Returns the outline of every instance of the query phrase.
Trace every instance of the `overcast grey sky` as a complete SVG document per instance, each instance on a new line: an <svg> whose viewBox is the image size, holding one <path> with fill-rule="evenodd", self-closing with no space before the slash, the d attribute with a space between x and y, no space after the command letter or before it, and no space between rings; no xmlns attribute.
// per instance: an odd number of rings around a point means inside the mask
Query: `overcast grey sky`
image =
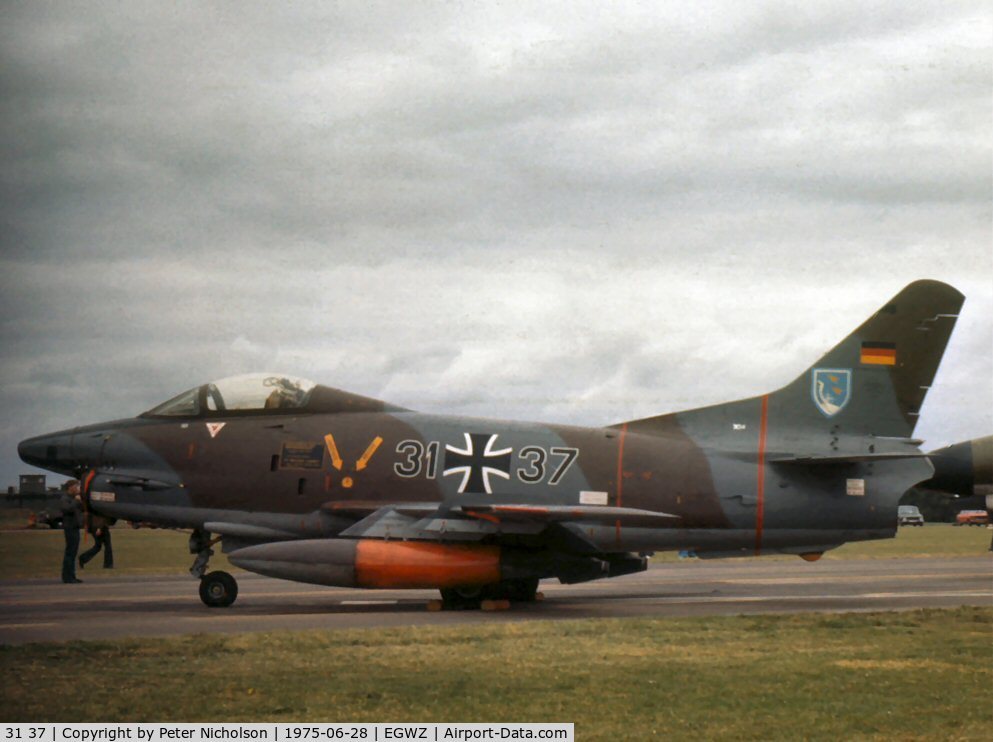
<svg viewBox="0 0 993 742"><path fill-rule="evenodd" d="M993 432L993 270L991 153L993 26L987 2L797 3L138 3L4 3L0 8L0 162L2 271L0 485L31 469L17 460L16 442L31 434L138 413L186 388L216 377L258 370L286 371L421 410L599 425L761 393L790 381L908 282L928 276L955 284L968 299L917 430L933 446Z"/></svg>

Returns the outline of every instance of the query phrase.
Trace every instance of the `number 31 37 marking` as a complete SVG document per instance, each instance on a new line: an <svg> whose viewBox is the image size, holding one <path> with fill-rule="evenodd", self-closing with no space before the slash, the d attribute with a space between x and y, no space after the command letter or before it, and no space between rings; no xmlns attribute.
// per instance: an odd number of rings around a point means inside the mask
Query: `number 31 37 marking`
<svg viewBox="0 0 993 742"><path fill-rule="evenodd" d="M46 727L28 727L23 730L27 734L22 734L22 729L18 728L8 727L5 730L5 739L10 740L19 740L23 739L32 740L37 739L42 740L46 731Z"/></svg>
<svg viewBox="0 0 993 742"><path fill-rule="evenodd" d="M525 465L516 469L516 476L525 484L534 484L544 481L549 469L553 469L547 484L552 485L559 484L579 455L579 449L566 447L552 447L548 449L537 446L527 446L519 450L518 455ZM411 478L423 475L430 479L435 479L437 475L440 441L430 441L426 445L417 439L406 439L397 444L396 453L400 455L400 460L394 464L394 472L400 477ZM556 459L549 468L549 461L552 456Z"/></svg>
<svg viewBox="0 0 993 742"><path fill-rule="evenodd" d="M578 449L562 447L553 447L547 450L537 446L526 446L519 451L519 455L528 465L517 469L517 475L520 480L526 483L539 483L545 478L546 470L546 463L549 457L549 452L553 456L562 457L548 481L548 485L557 485L577 458L579 453Z"/></svg>

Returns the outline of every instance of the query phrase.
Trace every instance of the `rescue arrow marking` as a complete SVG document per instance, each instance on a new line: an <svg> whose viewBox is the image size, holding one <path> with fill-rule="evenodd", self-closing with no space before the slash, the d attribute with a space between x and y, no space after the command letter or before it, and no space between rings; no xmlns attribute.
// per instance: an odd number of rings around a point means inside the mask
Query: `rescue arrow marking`
<svg viewBox="0 0 993 742"><path fill-rule="evenodd" d="M332 464L335 469L340 471L342 469L343 463L336 446L333 434L329 433L324 438L327 449L332 461Z"/></svg>
<svg viewBox="0 0 993 742"><path fill-rule="evenodd" d="M369 445L356 463L355 471L363 471L367 466L368 462L383 441L382 437L377 436Z"/></svg>

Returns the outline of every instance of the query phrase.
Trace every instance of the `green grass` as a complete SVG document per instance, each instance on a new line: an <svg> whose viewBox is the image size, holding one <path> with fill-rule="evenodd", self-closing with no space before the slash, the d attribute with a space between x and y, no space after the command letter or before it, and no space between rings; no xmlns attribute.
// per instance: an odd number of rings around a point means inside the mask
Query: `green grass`
<svg viewBox="0 0 993 742"><path fill-rule="evenodd" d="M195 558L188 551L188 532L158 529L133 529L126 525L119 525L112 530L115 569L111 571L102 569L102 553L86 567L85 574L100 575L185 574ZM59 577L64 546L64 536L62 530L45 529L0 532L0 573L6 579ZM234 569L216 545L210 564L211 569L222 569L230 571ZM87 536L81 541L80 552L93 545L92 537Z"/></svg>
<svg viewBox="0 0 993 742"><path fill-rule="evenodd" d="M979 555L988 552L993 532L983 527L961 527L950 524L927 524L922 527L904 527L899 529L896 538L865 542L852 542L826 553L825 558L847 559L854 558L885 558L915 556L923 557L936 556L962 556Z"/></svg>
<svg viewBox="0 0 993 742"><path fill-rule="evenodd" d="M895 538L870 541L852 542L825 553L823 558L831 560L897 558L901 557L974 556L987 553L993 533L985 528L975 527L957 527L950 524L928 524L923 527L905 527L899 529ZM653 560L666 562L678 561L678 556L672 552L656 554ZM794 555L761 556L762 560L795 560L799 558Z"/></svg>
<svg viewBox="0 0 993 742"><path fill-rule="evenodd" d="M656 736L678 739L987 739L993 718L987 691L993 681L993 609L964 608L880 614L586 620L323 632L287 632L0 647L0 721L236 721L575 721L578 739L643 739ZM922 555L965 556L985 553L991 533L985 529L933 525L899 531L897 539L846 545L824 558L884 558ZM88 566L97 575L184 573L191 561L184 532L114 528L117 569L110 573ZM58 577L63 539L59 530L0 532L0 564L6 577ZM213 568L230 568L219 552L212 560Z"/></svg>
<svg viewBox="0 0 993 742"><path fill-rule="evenodd" d="M655 735L676 739L988 739L993 712L987 691L993 682L993 610L980 607L898 613L654 619L614 619L373 630L277 633L1 647L2 721L239 721L455 721L576 722L577 740L646 739Z"/></svg>
<svg viewBox="0 0 993 742"><path fill-rule="evenodd" d="M984 528L952 526L948 524L934 524L919 528L901 528L896 538L878 541L852 543L827 553L824 559L886 558L923 556L967 556L984 554L989 547L991 532ZM188 533L169 530L147 529L134 530L125 525L119 525L112 530L116 565L113 573L103 572L99 567L101 556L86 569L97 574L185 574L194 559L187 551ZM45 529L25 529L0 532L0 573L5 579L55 577L59 575L64 542L62 531ZM234 569L216 547L211 563L211 569ZM656 555L655 561L677 562L677 554L670 552ZM796 556L771 556L761 558L796 560ZM87 540L81 547L85 549L92 541Z"/></svg>

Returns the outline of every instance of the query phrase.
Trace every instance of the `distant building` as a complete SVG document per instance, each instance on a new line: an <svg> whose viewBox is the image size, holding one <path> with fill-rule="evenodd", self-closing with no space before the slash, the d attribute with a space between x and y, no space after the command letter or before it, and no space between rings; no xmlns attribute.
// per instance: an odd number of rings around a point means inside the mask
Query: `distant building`
<svg viewBox="0 0 993 742"><path fill-rule="evenodd" d="M19 492L21 495L30 494L46 494L46 475L42 474L41 475L29 474L29 475L19 475Z"/></svg>
<svg viewBox="0 0 993 742"><path fill-rule="evenodd" d="M8 487L7 497L0 497L0 508L26 508L39 509L57 501L60 494L59 487L51 488L47 487L46 475L19 475L19 488Z"/></svg>

